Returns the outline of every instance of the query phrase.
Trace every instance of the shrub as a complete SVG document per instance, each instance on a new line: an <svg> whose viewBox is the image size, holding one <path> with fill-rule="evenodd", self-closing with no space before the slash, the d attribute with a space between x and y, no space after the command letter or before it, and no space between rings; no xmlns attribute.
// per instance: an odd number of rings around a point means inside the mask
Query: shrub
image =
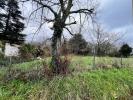
<svg viewBox="0 0 133 100"><path fill-rule="evenodd" d="M49 46L45 46L42 51L43 52L43 56L48 57L51 55L50 48Z"/></svg>
<svg viewBox="0 0 133 100"><path fill-rule="evenodd" d="M126 57L130 56L131 52L132 52L132 48L127 44L123 44L119 51L121 55L121 56Z"/></svg>
<svg viewBox="0 0 133 100"><path fill-rule="evenodd" d="M58 57L56 61L56 64L59 66L57 67L59 68L55 69L52 68L53 71L51 72L58 74L65 75L69 73L70 73L69 67L70 65L70 61L66 56L62 58ZM56 69L56 73L55 71Z"/></svg>
<svg viewBox="0 0 133 100"><path fill-rule="evenodd" d="M35 81L40 80L45 78L50 79L52 78L53 74L51 70L50 71L50 67L49 69L46 65L45 67L43 67L39 69L35 70L35 69L27 71L26 71L19 69L12 69L8 70L6 74L3 78L4 83L5 82L8 82L14 80L19 80L25 82L31 81Z"/></svg>
<svg viewBox="0 0 133 100"><path fill-rule="evenodd" d="M0 59L3 59L4 57L4 55L1 51L0 53Z"/></svg>
<svg viewBox="0 0 133 100"><path fill-rule="evenodd" d="M23 44L20 48L20 55L22 59L31 59L35 57L36 49L37 48L33 45L29 44Z"/></svg>
<svg viewBox="0 0 133 100"><path fill-rule="evenodd" d="M115 50L111 52L108 54L108 56L113 57L120 57L120 54L118 50Z"/></svg>

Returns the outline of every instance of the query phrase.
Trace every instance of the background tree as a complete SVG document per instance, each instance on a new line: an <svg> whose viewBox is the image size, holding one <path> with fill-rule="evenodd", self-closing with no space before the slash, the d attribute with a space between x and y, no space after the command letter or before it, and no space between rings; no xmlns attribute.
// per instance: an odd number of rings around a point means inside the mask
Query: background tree
<svg viewBox="0 0 133 100"><path fill-rule="evenodd" d="M23 31L24 27L24 23L22 23L22 20L24 20L24 17L22 17L21 12L19 9L18 0L6 0L3 2L2 0L1 3L2 1L1 5L1 9L4 11L0 12L1 17L0 18L2 25L1 23L0 35L0 39L6 42L8 42L12 44L20 44L24 42L24 39L25 35L21 33ZM3 13L4 12L6 13Z"/></svg>
<svg viewBox="0 0 133 100"><path fill-rule="evenodd" d="M115 43L123 37L118 34L120 33L114 33L106 32L102 26L101 24L97 23L94 25L94 29L91 33L92 41L90 41L94 43L92 43L94 46L95 52L97 56L103 56L108 54Z"/></svg>
<svg viewBox="0 0 133 100"><path fill-rule="evenodd" d="M76 19L74 18L81 15L82 16L78 18L84 19L88 19L93 17L92 16L95 12L95 1L89 0L80 1L78 0L31 0L33 1L37 4L37 8L36 10L32 12L32 14L37 11L40 10L41 10L42 13L41 16L42 21L47 22L51 22L53 23L53 27L50 29L53 29L54 32L53 32L51 48L52 46L52 59L51 63L52 67L54 73L59 73L59 69L60 69L57 63L58 61L59 56L58 51L59 45L58 45L60 41L63 34L63 30L66 29L72 36L72 33L69 27L72 25L77 23ZM23 2L26 1L31 1L29 0L23 0ZM40 26L44 25L43 24L43 22L42 22ZM80 8L79 6L80 4Z"/></svg>
<svg viewBox="0 0 133 100"><path fill-rule="evenodd" d="M126 57L130 56L131 52L132 52L132 48L127 44L123 44L120 49L119 51L121 55L121 56Z"/></svg>
<svg viewBox="0 0 133 100"><path fill-rule="evenodd" d="M0 33L1 33L4 26L3 24L4 24L2 19L4 19L2 18L6 15L2 13L2 9L3 11L5 7L5 1L7 0L0 0Z"/></svg>
<svg viewBox="0 0 133 100"><path fill-rule="evenodd" d="M87 48L87 42L86 41L81 34L75 34L69 41L69 45L72 52L72 53L79 54L83 52L81 51L85 51Z"/></svg>

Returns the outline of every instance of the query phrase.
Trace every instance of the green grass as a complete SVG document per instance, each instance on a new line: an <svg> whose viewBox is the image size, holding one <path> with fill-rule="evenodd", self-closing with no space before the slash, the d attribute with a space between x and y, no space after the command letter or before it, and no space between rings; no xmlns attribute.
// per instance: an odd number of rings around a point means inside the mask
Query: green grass
<svg viewBox="0 0 133 100"><path fill-rule="evenodd" d="M93 64L93 57L91 56L77 56L71 55L73 56L68 56L68 58L71 62L70 67L75 69L90 68L88 69L92 68ZM50 64L50 58L46 58L42 60L36 60L28 62L26 62L18 64L13 64L13 67L16 68L24 70L36 69L42 67L43 67L43 63L45 62L46 64ZM120 63L120 58L110 57L96 57L96 64L99 63L103 63L107 65L111 65L115 62L118 61L116 62ZM123 58L123 63L124 65L128 65L128 67L133 66L133 58Z"/></svg>
<svg viewBox="0 0 133 100"><path fill-rule="evenodd" d="M14 100L39 100L86 100L90 99L95 100L114 100L119 98L121 100L121 98L130 99L132 98L133 82L133 69L123 68L124 69L119 69L103 70L88 72L77 74L72 75L65 77L58 76L51 80L44 80L33 82L24 83L24 82L18 80L14 80L9 83L5 84L6 83L1 83L0 88L0 100L9 100L7 99Z"/></svg>
<svg viewBox="0 0 133 100"><path fill-rule="evenodd" d="M44 60L34 60L36 61L26 62L19 64L14 64L13 67L16 68L24 70L36 69L43 66L43 61L46 61Z"/></svg>
<svg viewBox="0 0 133 100"><path fill-rule="evenodd" d="M64 77L62 76L56 76L52 79L45 79L32 82L33 81L25 82L18 80L13 80L7 83L0 82L0 100L91 100L132 100L133 98L133 70L132 66L133 64L132 60L133 58L124 58L123 60L124 62L129 64L131 66L130 67L118 69L114 69L114 68L106 70L103 69L99 70L86 71L73 73ZM72 56L71 58L70 56L71 62L71 63L70 67L78 69L88 68L92 66L92 63L93 57L81 56ZM23 70L27 70L36 69L43 65L42 63L43 61L35 60L37 61L28 62L20 64L14 65L13 64L13 68L19 68ZM103 57L101 58L96 58L96 61L108 64L110 64L117 60L119 61L119 59L117 58ZM7 72L7 68L1 68L0 71L0 79ZM49 58L44 61L49 64Z"/></svg>

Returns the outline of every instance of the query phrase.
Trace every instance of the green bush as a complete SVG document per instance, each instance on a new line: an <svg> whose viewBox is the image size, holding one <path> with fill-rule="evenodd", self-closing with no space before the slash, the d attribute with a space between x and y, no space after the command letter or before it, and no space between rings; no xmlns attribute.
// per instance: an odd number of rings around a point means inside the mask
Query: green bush
<svg viewBox="0 0 133 100"><path fill-rule="evenodd" d="M23 59L31 59L35 57L36 49L37 48L33 45L29 44L23 44L20 48L20 57Z"/></svg>
<svg viewBox="0 0 133 100"><path fill-rule="evenodd" d="M3 59L4 57L4 55L1 51L0 53L0 59Z"/></svg>

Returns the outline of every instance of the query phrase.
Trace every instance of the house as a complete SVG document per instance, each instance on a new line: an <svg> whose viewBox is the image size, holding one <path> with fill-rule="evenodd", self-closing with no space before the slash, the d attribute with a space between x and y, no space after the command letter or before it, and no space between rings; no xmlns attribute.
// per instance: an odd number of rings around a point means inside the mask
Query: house
<svg viewBox="0 0 133 100"><path fill-rule="evenodd" d="M19 46L17 45L11 45L8 43L6 43L5 48L5 49L4 53L5 57L9 57L14 56L15 57L19 56Z"/></svg>
<svg viewBox="0 0 133 100"><path fill-rule="evenodd" d="M2 53L2 42L0 40L0 53Z"/></svg>
<svg viewBox="0 0 133 100"><path fill-rule="evenodd" d="M2 48L0 48L0 54L2 52Z"/></svg>

